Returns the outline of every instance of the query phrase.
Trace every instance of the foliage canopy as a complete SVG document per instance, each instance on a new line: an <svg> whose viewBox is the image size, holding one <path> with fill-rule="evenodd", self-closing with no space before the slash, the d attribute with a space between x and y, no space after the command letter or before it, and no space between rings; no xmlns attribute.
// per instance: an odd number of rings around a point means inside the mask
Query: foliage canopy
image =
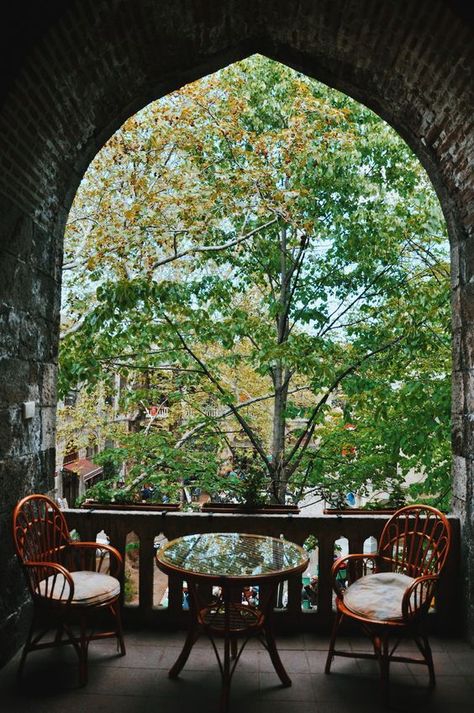
<svg viewBox="0 0 474 713"><path fill-rule="evenodd" d="M123 379L122 410L140 409L147 428L119 439L121 447L128 448L134 484L157 473L160 482L198 476L211 493L224 488L218 464L232 455L256 479L273 501L300 500L310 489L338 501L349 491L398 490L406 475L415 469L426 476L418 494L446 496L449 488L449 273L444 222L433 190L417 159L394 131L369 110L343 95L264 57L253 56L161 99L128 120L94 159L76 197L68 222L64 276L64 336L61 347L60 386L64 392L76 384L92 386L119 373ZM170 410L167 425L150 415L149 405L162 403Z"/></svg>

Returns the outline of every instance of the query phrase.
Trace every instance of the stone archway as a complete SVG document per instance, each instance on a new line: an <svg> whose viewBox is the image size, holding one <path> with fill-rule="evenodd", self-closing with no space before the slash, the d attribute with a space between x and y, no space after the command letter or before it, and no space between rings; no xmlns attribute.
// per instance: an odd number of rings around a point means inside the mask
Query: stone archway
<svg viewBox="0 0 474 713"><path fill-rule="evenodd" d="M474 181L472 174L474 143L473 96L474 26L456 11L457 4L441 0L386 2L330 0L223 0L219 3L185 0L166 4L148 0L70 0L44 21L41 38L32 37L0 107L0 203L2 211L0 286L0 320L2 327L0 414L0 528L8 529L11 506L24 492L47 489L54 466L55 377L58 336L62 234L67 213L78 184L90 160L123 120L145 104L189 81L256 51L288 64L361 100L393 125L417 153L434 183L448 224L452 249L453 303L453 440L456 511L462 519L466 584L470 633L474 639L473 469L474 339ZM5 657L15 647L15 629L26 600L7 537L0 538L2 572L0 623ZM25 420L20 406L27 400L37 403L34 418Z"/></svg>

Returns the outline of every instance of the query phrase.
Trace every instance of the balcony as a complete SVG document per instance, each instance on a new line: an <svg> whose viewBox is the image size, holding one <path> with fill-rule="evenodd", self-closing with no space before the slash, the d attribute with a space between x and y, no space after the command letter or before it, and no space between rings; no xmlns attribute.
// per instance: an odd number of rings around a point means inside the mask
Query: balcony
<svg viewBox="0 0 474 713"><path fill-rule="evenodd" d="M378 673L375 662L336 658L330 676L323 673L334 604L328 574L333 560L334 545L342 536L346 538L349 551L359 551L370 537L378 538L387 517L377 515L310 518L302 515L208 515L192 513L122 512L70 510L66 514L70 526L78 531L82 539L94 539L102 530L126 557L136 552L138 589L131 602L123 607L127 632L127 655L122 658L116 656L115 644L110 641L92 642L90 650L90 679L86 688L78 690L76 656L69 646L62 650L36 652L28 656L23 686L17 688L15 678L18 656L0 672L0 700L6 713L53 713L95 710L111 713L150 711L152 707L163 713L206 710L210 713L218 710L220 683L219 671L209 641L200 639L179 678L171 681L166 674L181 649L189 613L182 608L182 581L163 582L154 562L155 540L196 532L223 531L253 532L285 537L301 544L310 536L318 542L320 587L317 608L305 611L301 605L301 577L290 580L285 589L285 597L276 603L275 621L280 654L293 683L292 688L281 688L266 651L256 642L250 642L239 662L232 685L230 713L240 710L278 713L296 705L301 713L324 711L329 713L380 712L383 708L378 692ZM474 651L461 638L458 572L459 552L459 522L453 518L453 548L441 582L435 609L431 616L432 642L438 686L431 693L427 687L428 677L424 668L405 664L393 664L391 674L391 706L407 713L429 711L467 713L472 710ZM355 650L367 647L369 643L348 630L346 644ZM129 550L130 533L135 547ZM162 595L166 584L168 590L166 598Z"/></svg>

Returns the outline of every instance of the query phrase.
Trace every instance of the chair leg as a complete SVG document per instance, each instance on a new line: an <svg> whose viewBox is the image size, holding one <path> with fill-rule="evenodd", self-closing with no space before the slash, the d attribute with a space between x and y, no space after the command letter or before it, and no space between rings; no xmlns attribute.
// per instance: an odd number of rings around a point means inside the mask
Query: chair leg
<svg viewBox="0 0 474 713"><path fill-rule="evenodd" d="M62 637L64 632L64 628L62 623L61 621L58 625L55 638L55 643L58 644L62 641Z"/></svg>
<svg viewBox="0 0 474 713"><path fill-rule="evenodd" d="M87 684L88 676L88 668L87 664L88 646L89 642L86 631L86 617L81 615L79 625L80 629L79 648L79 682L80 686L84 686Z"/></svg>
<svg viewBox="0 0 474 713"><path fill-rule="evenodd" d="M415 642L426 663L428 667L429 675L429 687L434 688L436 684L435 674L434 669L434 665L432 653L429 641L426 635L422 634L420 638L418 636L414 637Z"/></svg>
<svg viewBox="0 0 474 713"><path fill-rule="evenodd" d="M384 634L379 638L378 653L381 677L381 682L382 694L384 702L388 703L389 683L389 668L390 664L389 647L389 634ZM374 638L374 649L375 647L375 640Z"/></svg>
<svg viewBox="0 0 474 713"><path fill-rule="evenodd" d="M121 656L123 656L126 654L126 650L123 635L123 630L120 609L120 605L118 600L110 606L110 608L116 620L116 630L117 644L117 648Z"/></svg>
<svg viewBox="0 0 474 713"><path fill-rule="evenodd" d="M325 668L325 673L329 675L331 666L334 656L335 644L337 636L337 632L340 625L343 619L343 614L338 610L337 610L335 619L332 631L326 663Z"/></svg>

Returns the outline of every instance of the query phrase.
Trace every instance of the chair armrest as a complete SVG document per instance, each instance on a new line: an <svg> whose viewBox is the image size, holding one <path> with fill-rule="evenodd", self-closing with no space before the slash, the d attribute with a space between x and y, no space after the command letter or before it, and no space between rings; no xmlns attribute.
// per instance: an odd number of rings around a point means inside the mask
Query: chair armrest
<svg viewBox="0 0 474 713"><path fill-rule="evenodd" d="M433 598L435 587L439 579L438 575L425 575L417 578L411 583L404 593L402 603L402 613L405 620L412 620L417 617L426 613L430 606Z"/></svg>
<svg viewBox="0 0 474 713"><path fill-rule="evenodd" d="M93 571L102 572L106 555L110 554L110 572L112 576L119 576L123 568L123 558L117 549L112 546L95 542L70 541L69 546L73 555L76 553L79 555L79 569L89 569L93 567Z"/></svg>
<svg viewBox="0 0 474 713"><path fill-rule="evenodd" d="M69 605L73 599L74 593L74 582L68 570L63 566L55 562L35 561L27 561L22 563L26 570L31 593L34 598L48 601L53 604ZM63 581L62 586L58 580L58 576L63 576ZM43 591L40 591L40 586L43 582Z"/></svg>
<svg viewBox="0 0 474 713"><path fill-rule="evenodd" d="M378 562L379 558L378 554L350 554L348 555L339 557L333 564L331 570L332 587L338 597L342 597L342 592L345 588L345 583L348 579L349 584L366 575L378 571ZM341 580L341 574L343 570L347 571L344 577L344 586Z"/></svg>

